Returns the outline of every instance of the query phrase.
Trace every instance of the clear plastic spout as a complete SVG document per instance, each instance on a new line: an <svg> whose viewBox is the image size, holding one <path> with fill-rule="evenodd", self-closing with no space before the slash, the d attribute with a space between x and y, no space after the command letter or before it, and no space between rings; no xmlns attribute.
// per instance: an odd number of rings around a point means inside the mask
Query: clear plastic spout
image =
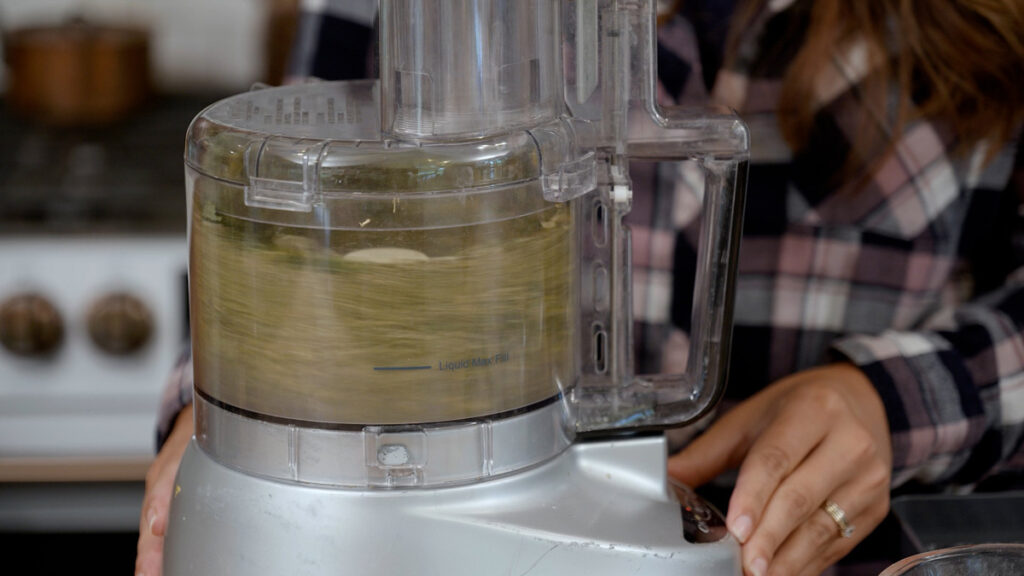
<svg viewBox="0 0 1024 576"><path fill-rule="evenodd" d="M563 111L562 93L560 0L380 0L381 33L380 53L382 122L384 131L407 139L435 139L457 137L474 137L542 124L557 118Z"/></svg>

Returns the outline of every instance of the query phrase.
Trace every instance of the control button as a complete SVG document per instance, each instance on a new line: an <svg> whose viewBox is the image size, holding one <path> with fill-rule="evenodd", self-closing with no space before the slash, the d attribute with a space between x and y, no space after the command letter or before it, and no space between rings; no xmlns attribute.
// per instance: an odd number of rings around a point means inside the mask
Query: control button
<svg viewBox="0 0 1024 576"><path fill-rule="evenodd" d="M670 480L671 485L680 504L683 526L684 537L687 541L698 544L716 542L725 538L728 533L726 527L724 517L708 503L702 500L699 496L686 486Z"/></svg>
<svg viewBox="0 0 1024 576"><path fill-rule="evenodd" d="M99 348L108 353L116 355L128 355L140 349L149 339L153 331L153 317L146 305L139 299L127 293L119 292L106 295L93 303L87 314L87 324L90 337Z"/></svg>
<svg viewBox="0 0 1024 576"><path fill-rule="evenodd" d="M24 293L9 298L0 305L0 343L12 353L27 356L37 356L49 354L56 350L63 336L64 327L60 314L54 305L44 297L35 293Z"/></svg>

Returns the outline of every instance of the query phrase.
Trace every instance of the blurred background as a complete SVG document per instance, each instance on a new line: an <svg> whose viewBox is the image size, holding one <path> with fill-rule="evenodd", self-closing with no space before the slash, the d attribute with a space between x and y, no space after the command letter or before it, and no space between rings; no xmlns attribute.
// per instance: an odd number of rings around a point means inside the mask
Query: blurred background
<svg viewBox="0 0 1024 576"><path fill-rule="evenodd" d="M184 91L219 89L231 92L248 88L254 81L271 82L280 72L280 61L287 46L269 41L289 26L298 0L3 0L0 4L0 25L5 33L29 26L67 23L77 18L104 24L135 26L147 29L150 35L153 73L156 85L163 90ZM8 86L9 71L0 70L0 88Z"/></svg>
<svg viewBox="0 0 1024 576"><path fill-rule="evenodd" d="M189 122L204 107L229 94L281 82L296 19L297 0L0 0L0 305L0 541L9 561L26 559L29 574L50 574L83 569L88 573L129 573L133 566L145 472L154 454L154 428L159 396L188 332L183 144Z"/></svg>

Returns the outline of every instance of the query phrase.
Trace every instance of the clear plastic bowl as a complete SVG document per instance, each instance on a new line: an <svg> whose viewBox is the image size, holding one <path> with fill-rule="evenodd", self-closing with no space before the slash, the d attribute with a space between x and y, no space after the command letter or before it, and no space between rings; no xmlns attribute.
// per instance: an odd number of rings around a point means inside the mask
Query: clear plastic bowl
<svg viewBox="0 0 1024 576"><path fill-rule="evenodd" d="M1008 544L997 543L952 547L918 554L899 561L882 572L880 576L1015 576L1024 574L1024 544Z"/></svg>

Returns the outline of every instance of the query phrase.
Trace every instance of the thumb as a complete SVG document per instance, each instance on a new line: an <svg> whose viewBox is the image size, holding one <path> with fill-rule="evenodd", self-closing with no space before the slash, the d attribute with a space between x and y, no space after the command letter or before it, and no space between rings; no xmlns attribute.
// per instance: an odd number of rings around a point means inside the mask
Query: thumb
<svg viewBox="0 0 1024 576"><path fill-rule="evenodd" d="M667 470L669 475L689 486L695 487L705 484L727 470L738 467L747 451L751 442L747 431L751 426L741 406L731 411L715 423L682 450L668 459Z"/></svg>

